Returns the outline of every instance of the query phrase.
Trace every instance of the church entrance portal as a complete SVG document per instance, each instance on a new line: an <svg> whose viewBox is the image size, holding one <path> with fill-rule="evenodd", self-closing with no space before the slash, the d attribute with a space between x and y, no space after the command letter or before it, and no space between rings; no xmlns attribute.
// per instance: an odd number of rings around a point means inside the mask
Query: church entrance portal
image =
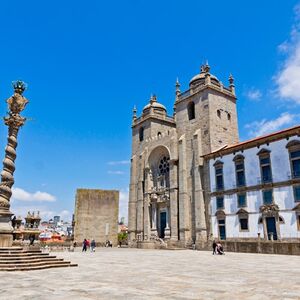
<svg viewBox="0 0 300 300"><path fill-rule="evenodd" d="M166 217L167 217L165 210L164 212L160 212L160 221L159 236L160 238L164 238L165 236L166 221Z"/></svg>
<svg viewBox="0 0 300 300"><path fill-rule="evenodd" d="M267 217L266 220L267 229L268 239L271 240L271 236L273 236L273 239L276 240L277 240L277 239L276 222L275 217Z"/></svg>

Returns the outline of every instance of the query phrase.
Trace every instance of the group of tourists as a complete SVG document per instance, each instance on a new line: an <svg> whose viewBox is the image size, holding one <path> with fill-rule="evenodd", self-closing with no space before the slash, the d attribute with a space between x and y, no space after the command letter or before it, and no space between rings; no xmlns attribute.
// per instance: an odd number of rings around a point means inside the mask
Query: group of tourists
<svg viewBox="0 0 300 300"><path fill-rule="evenodd" d="M217 241L217 242L214 240L212 245L213 249L213 253L212 253L213 255L216 254L222 255L225 254L224 251L222 244L221 245L220 241Z"/></svg>
<svg viewBox="0 0 300 300"><path fill-rule="evenodd" d="M89 249L90 249L91 252L95 252L96 244L95 240L93 238L91 241L87 239L84 239L82 246L82 252L86 252L88 248Z"/></svg>

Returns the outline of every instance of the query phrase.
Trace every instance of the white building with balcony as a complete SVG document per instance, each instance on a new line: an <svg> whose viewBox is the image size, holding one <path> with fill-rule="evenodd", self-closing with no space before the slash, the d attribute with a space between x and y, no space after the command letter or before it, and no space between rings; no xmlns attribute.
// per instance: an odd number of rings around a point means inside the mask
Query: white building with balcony
<svg viewBox="0 0 300 300"><path fill-rule="evenodd" d="M224 240L238 239L242 240L260 237L267 240L294 240L300 237L300 125L292 128L228 146L224 146L218 150L204 156L209 172L208 192L210 196L210 203L208 211L210 222L212 238Z"/></svg>

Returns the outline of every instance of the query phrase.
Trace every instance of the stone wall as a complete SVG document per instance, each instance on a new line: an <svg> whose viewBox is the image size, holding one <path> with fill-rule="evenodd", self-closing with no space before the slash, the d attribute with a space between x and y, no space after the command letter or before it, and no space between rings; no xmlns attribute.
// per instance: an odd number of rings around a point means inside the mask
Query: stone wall
<svg viewBox="0 0 300 300"><path fill-rule="evenodd" d="M259 242L255 241L222 241L223 246L225 251L232 252L256 253L273 254L296 255L300 255L300 242L279 242L263 241Z"/></svg>
<svg viewBox="0 0 300 300"><path fill-rule="evenodd" d="M84 238L89 239L95 239L96 243L104 243L108 239L112 241L113 245L117 245L118 218L119 208L119 191L113 190L82 189L81 189L77 189L75 207L75 217L74 240L81 244Z"/></svg>

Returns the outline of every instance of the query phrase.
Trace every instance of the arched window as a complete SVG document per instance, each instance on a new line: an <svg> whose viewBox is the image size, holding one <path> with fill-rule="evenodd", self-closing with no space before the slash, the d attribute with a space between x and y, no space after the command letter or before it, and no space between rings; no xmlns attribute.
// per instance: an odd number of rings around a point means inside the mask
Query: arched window
<svg viewBox="0 0 300 300"><path fill-rule="evenodd" d="M169 186L169 175L170 167L169 162L170 158L167 156L162 156L160 160L158 166L158 178L159 188L168 188Z"/></svg>
<svg viewBox="0 0 300 300"><path fill-rule="evenodd" d="M161 132L158 132L157 135L158 138L161 138L162 136Z"/></svg>
<svg viewBox="0 0 300 300"><path fill-rule="evenodd" d="M139 132L139 140L142 141L144 140L144 128L142 127L140 127Z"/></svg>
<svg viewBox="0 0 300 300"><path fill-rule="evenodd" d="M227 118L230 122L231 119L231 117L230 113L227 113Z"/></svg>
<svg viewBox="0 0 300 300"><path fill-rule="evenodd" d="M217 110L217 115L220 119L221 117L221 111L219 110Z"/></svg>
<svg viewBox="0 0 300 300"><path fill-rule="evenodd" d="M194 102L190 102L187 107L188 112L188 116L189 120L195 119L195 106Z"/></svg>

